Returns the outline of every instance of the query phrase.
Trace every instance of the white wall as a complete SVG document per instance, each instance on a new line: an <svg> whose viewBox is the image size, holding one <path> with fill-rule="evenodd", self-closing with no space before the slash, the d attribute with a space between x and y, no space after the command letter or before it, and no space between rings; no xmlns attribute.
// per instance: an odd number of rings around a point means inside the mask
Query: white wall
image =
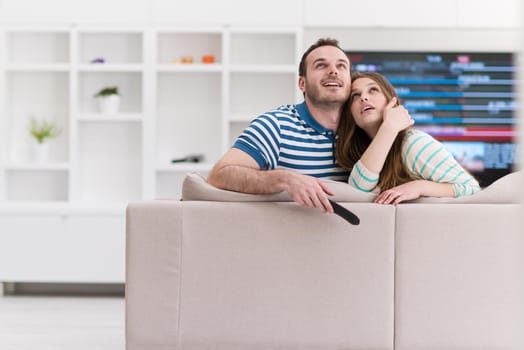
<svg viewBox="0 0 524 350"><path fill-rule="evenodd" d="M304 30L304 47L319 37L327 35L338 38L347 49L394 49L399 50L422 49L444 50L515 51L519 48L518 31L521 24L521 0L438 0L433 1L415 0L376 0L372 2L360 0L267 0L261 1L237 0L24 0L0 0L0 25L39 25L62 24L79 25L142 25L167 26L209 26L224 25L247 26L302 26Z"/></svg>

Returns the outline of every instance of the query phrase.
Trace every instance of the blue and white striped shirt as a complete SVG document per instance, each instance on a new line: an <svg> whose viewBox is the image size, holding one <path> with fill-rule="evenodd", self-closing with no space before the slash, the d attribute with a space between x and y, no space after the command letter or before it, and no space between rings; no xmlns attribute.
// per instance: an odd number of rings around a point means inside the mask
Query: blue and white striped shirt
<svg viewBox="0 0 524 350"><path fill-rule="evenodd" d="M410 171L411 175L418 179L423 179L440 183L446 183L453 184L453 188L455 193L455 197L459 197L474 194L480 190L479 184L475 178L467 172L462 167L448 150L443 145L428 134L422 131L415 129L410 129L406 134L402 144L402 158L406 168ZM379 181L379 174L372 172L365 167L363 163L359 160L355 165L352 171L349 179L349 183L360 190L368 192L372 191L375 192L381 190L376 187Z"/></svg>
<svg viewBox="0 0 524 350"><path fill-rule="evenodd" d="M335 143L335 131L325 128L311 115L305 102L295 105L283 105L254 119L236 140L233 147L244 151L257 161L261 169L288 169L319 178L340 181L347 181L349 173L336 164L334 151Z"/></svg>

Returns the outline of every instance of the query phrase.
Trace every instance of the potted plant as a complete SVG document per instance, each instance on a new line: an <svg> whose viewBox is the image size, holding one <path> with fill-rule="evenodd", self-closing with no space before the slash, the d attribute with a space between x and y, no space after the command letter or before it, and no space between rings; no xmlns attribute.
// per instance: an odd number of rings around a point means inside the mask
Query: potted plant
<svg viewBox="0 0 524 350"><path fill-rule="evenodd" d="M49 149L47 141L48 139L52 139L58 137L62 131L54 121L50 122L46 120L39 120L33 116L30 121L29 131L31 136L33 137L36 142L34 144L34 157L37 162L42 163L48 160Z"/></svg>
<svg viewBox="0 0 524 350"><path fill-rule="evenodd" d="M120 104L120 95L118 91L118 87L105 87L98 92L93 96L98 99L101 113L108 114L114 114L118 113Z"/></svg>

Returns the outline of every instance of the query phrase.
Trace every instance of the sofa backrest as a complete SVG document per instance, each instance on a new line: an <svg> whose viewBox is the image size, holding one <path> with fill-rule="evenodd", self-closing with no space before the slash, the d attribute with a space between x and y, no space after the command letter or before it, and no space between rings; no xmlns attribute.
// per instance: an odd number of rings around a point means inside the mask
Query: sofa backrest
<svg viewBox="0 0 524 350"><path fill-rule="evenodd" d="M408 203L444 203L467 204L489 204L512 203L521 203L524 185L524 171L521 170L507 175L499 179L487 187L478 192L474 195L456 198L420 198ZM247 194L219 189L209 184L204 177L195 172L188 173L183 183L182 194L182 200L187 201L209 201L232 202L288 202L293 200L284 192L272 194ZM325 182L335 194L331 199L338 202L372 202L377 195L374 193L368 193L360 191L345 183L327 180Z"/></svg>

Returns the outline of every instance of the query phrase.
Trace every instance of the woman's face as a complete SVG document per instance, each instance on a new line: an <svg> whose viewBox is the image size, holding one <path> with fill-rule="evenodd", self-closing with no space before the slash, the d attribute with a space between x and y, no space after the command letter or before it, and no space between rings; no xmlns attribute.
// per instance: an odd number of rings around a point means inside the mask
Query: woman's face
<svg viewBox="0 0 524 350"><path fill-rule="evenodd" d="M366 77L362 77L352 82L350 98L350 110L356 124L361 128L372 138L374 137L383 120L383 113L384 109L387 104L387 99L381 87L373 80Z"/></svg>

